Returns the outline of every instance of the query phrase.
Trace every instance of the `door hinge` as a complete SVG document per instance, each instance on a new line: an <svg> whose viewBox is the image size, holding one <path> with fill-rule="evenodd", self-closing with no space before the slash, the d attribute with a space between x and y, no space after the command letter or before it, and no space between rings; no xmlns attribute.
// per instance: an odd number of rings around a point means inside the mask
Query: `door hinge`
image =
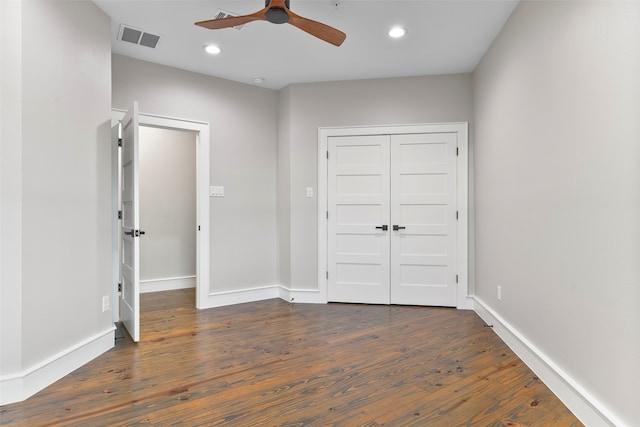
<svg viewBox="0 0 640 427"><path fill-rule="evenodd" d="M122 218L122 210L119 210L118 213L118 219L121 220Z"/></svg>
<svg viewBox="0 0 640 427"><path fill-rule="evenodd" d="M118 147L122 147L122 138L118 138Z"/></svg>
<svg viewBox="0 0 640 427"><path fill-rule="evenodd" d="M329 217L329 213L330 212L326 211L326 219L330 218Z"/></svg>
<svg viewBox="0 0 640 427"><path fill-rule="evenodd" d="M326 158L329 159L329 151L327 151L326 154Z"/></svg>
<svg viewBox="0 0 640 427"><path fill-rule="evenodd" d="M456 147L456 156L460 155L459 154L459 149L460 148Z"/></svg>
<svg viewBox="0 0 640 427"><path fill-rule="evenodd" d="M456 220L460 219L459 218L459 211L456 211Z"/></svg>
<svg viewBox="0 0 640 427"><path fill-rule="evenodd" d="M201 229L201 227L199 224L198 226L198 231L202 230Z"/></svg>
<svg viewBox="0 0 640 427"><path fill-rule="evenodd" d="M460 282L459 281L459 277L460 276L456 275L456 283Z"/></svg>
<svg viewBox="0 0 640 427"><path fill-rule="evenodd" d="M327 270L326 272L326 277L327 281L329 277L329 274Z"/></svg>
<svg viewBox="0 0 640 427"><path fill-rule="evenodd" d="M122 283L118 283L118 292L122 292Z"/></svg>

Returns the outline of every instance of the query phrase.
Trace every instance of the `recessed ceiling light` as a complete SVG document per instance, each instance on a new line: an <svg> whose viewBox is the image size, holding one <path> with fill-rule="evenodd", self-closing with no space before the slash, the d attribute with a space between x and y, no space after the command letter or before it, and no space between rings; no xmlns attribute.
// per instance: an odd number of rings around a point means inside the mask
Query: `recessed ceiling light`
<svg viewBox="0 0 640 427"><path fill-rule="evenodd" d="M389 30L389 31L388 35L393 38L400 38L406 35L407 31L405 28L401 27L394 27Z"/></svg>
<svg viewBox="0 0 640 427"><path fill-rule="evenodd" d="M211 44L203 47L204 50L208 53L214 55L221 53L221 48L215 45Z"/></svg>
<svg viewBox="0 0 640 427"><path fill-rule="evenodd" d="M265 79L261 77L256 77L253 79L253 83L257 85L261 85L263 83Z"/></svg>

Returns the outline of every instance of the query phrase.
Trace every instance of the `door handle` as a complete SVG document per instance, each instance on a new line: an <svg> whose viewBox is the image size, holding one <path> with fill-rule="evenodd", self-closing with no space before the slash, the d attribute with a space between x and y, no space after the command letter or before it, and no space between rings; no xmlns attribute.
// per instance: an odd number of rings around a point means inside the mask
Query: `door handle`
<svg viewBox="0 0 640 427"><path fill-rule="evenodd" d="M405 226L393 225L393 230L396 231L406 229L406 227Z"/></svg>
<svg viewBox="0 0 640 427"><path fill-rule="evenodd" d="M379 229L380 229L384 231L387 231L388 229L388 225L383 225L381 226L377 226L374 228Z"/></svg>
<svg viewBox="0 0 640 427"><path fill-rule="evenodd" d="M138 237L146 234L145 231L132 229L131 231L125 231L124 234L133 237Z"/></svg>

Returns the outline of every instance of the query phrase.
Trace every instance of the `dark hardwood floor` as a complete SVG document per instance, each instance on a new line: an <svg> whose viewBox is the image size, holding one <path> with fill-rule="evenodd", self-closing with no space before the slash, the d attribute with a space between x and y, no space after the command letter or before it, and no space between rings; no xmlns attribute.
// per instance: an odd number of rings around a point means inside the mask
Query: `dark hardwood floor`
<svg viewBox="0 0 640 427"><path fill-rule="evenodd" d="M442 308L340 304L316 305L294 304L273 300L198 311L194 307L194 290L142 294L141 341L136 345L127 338L119 339L115 348L25 401L0 407L0 424L27 426L172 426L444 426L578 426L582 425L549 390L473 312Z"/></svg>

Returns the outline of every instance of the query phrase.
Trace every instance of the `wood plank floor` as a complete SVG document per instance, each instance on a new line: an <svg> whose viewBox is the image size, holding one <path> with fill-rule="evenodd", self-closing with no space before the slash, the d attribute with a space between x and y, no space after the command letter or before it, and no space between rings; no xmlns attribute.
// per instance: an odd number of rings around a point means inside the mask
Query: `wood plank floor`
<svg viewBox="0 0 640 427"><path fill-rule="evenodd" d="M317 305L291 304L278 299L199 311L195 309L193 289L142 295L141 342L135 345L128 338L118 339L116 347L22 403L0 406L0 424L27 426L220 426L582 426L578 420L473 312L442 308L340 304Z"/></svg>

